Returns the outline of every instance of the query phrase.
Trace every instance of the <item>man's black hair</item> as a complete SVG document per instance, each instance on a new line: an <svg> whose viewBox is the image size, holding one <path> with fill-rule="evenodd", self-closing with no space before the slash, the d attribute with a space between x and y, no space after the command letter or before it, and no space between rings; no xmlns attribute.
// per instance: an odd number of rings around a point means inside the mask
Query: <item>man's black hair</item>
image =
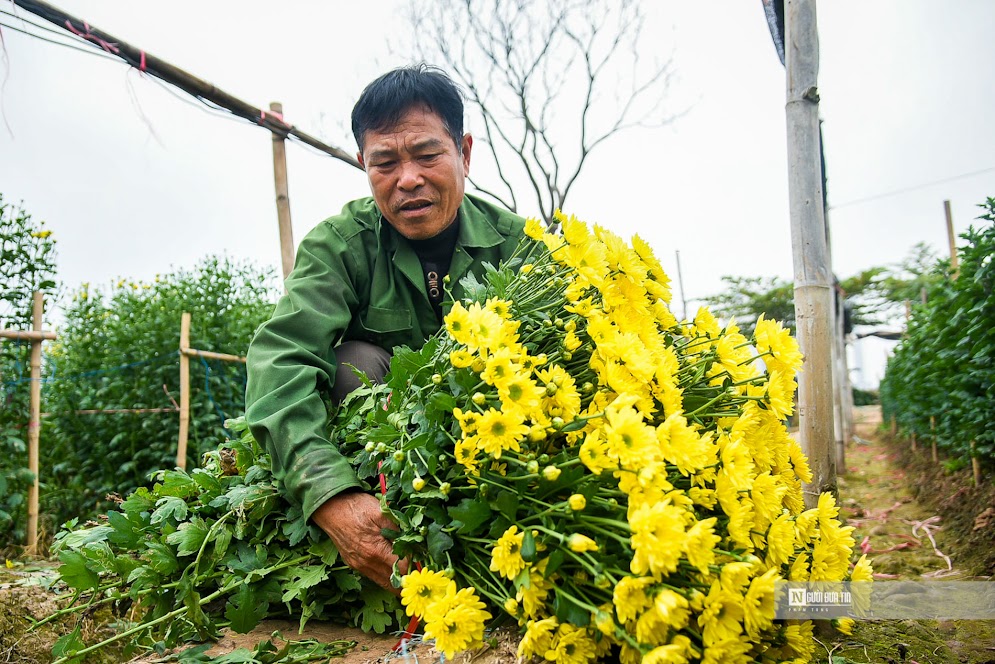
<svg viewBox="0 0 995 664"><path fill-rule="evenodd" d="M366 87L354 107L352 113L352 130L360 151L363 150L366 132L386 130L397 125L403 115L413 107L424 106L439 116L457 147L461 146L463 134L463 102L460 88L441 69L422 63L395 69L379 77Z"/></svg>

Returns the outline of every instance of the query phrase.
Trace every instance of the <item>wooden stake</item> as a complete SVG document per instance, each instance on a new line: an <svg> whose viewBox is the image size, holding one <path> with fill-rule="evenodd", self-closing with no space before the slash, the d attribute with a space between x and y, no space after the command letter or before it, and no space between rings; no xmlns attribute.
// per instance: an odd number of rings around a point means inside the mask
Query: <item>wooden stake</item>
<svg viewBox="0 0 995 664"><path fill-rule="evenodd" d="M27 550L28 555L37 555L38 541L39 494L39 450L40 432L41 372L42 338L35 338L31 343L30 368L31 372L30 395L30 416L28 430L28 467L33 476L33 481L28 493L28 507ZM33 332L40 334L42 330L43 304L43 292L35 291L33 295Z"/></svg>
<svg viewBox="0 0 995 664"><path fill-rule="evenodd" d="M185 351L189 350L190 341L189 337L191 318L190 312L183 312L181 319L180 346L180 394L179 431L176 461L176 466L182 469L186 469L187 445L188 439L190 394L189 377L189 356Z"/></svg>
<svg viewBox="0 0 995 664"><path fill-rule="evenodd" d="M288 174L286 156L285 135L275 131L272 133L275 186L283 275L285 280L293 268L295 250L293 238L289 200ZM282 118L282 104L278 102L271 102L270 110Z"/></svg>
<svg viewBox="0 0 995 664"><path fill-rule="evenodd" d="M956 240L954 232L951 207L949 200L944 200L944 207L950 252L950 262L952 278L956 279L959 272L959 260L956 248Z"/></svg>
<svg viewBox="0 0 995 664"><path fill-rule="evenodd" d="M895 415L891 415L890 420L890 426L891 436L894 437L897 435L897 424Z"/></svg>
<svg viewBox="0 0 995 664"><path fill-rule="evenodd" d="M814 480L804 488L806 506L814 507L823 491L837 492L834 441L831 322L832 318L832 284L823 201L819 130L817 81L819 54L815 0L787 0L785 4L786 46L786 111L789 187L789 202L794 271L796 322L800 347L806 358L804 370L799 376L799 419L801 447L808 457Z"/></svg>
<svg viewBox="0 0 995 664"><path fill-rule="evenodd" d="M917 437L915 433L913 432L910 439L911 441L911 449L914 453L918 451L917 444Z"/></svg>
<svg viewBox="0 0 995 664"><path fill-rule="evenodd" d="M976 454L976 445L975 441L971 441L971 453L973 477L975 486L980 486L981 482L981 472L980 461Z"/></svg>
<svg viewBox="0 0 995 664"><path fill-rule="evenodd" d="M931 445L932 461L937 464L938 461L938 454L936 438L935 431L935 416L930 416L930 426L931 438L932 440Z"/></svg>

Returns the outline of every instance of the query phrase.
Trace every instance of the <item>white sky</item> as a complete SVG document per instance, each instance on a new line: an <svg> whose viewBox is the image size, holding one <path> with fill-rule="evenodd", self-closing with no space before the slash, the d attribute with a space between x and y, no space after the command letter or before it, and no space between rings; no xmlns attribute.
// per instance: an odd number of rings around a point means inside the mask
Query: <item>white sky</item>
<svg viewBox="0 0 995 664"><path fill-rule="evenodd" d="M262 129L207 113L119 62L104 60L1 29L6 52L0 56L0 193L46 222L58 240L59 276L71 289L83 282L106 285L119 278L144 279L219 252L277 267L279 260L270 135ZM995 125L990 118L995 85L994 3L987 0L832 0L818 4L821 47L820 93L826 148L834 270L843 278L871 266L897 262L919 241L946 251L943 199L951 199L956 230L963 231L978 214L976 205L995 192ZM645 2L654 34L646 56L675 57L678 78L673 107L691 109L670 127L630 131L594 153L566 210L628 236L635 232L647 239L676 282L675 249L680 251L686 296L690 299L719 292L721 275L792 277L785 156L784 71L774 50L759 0L714 0L710 2ZM362 87L383 71L404 62L405 24L398 1L363 2L286 0L278 5L251 0L140 2L124 0L57 0L58 7L255 105L282 100L288 122L354 152L347 116ZM344 164L289 143L290 196L296 240L348 200L368 193L364 174ZM864 348L863 361L876 366L884 352L880 346ZM848 202L907 188L914 190L864 203ZM6 0L0 0L0 11L26 15ZM939 184L918 186L980 171L984 173ZM19 27L18 19L0 13L0 22Z"/></svg>

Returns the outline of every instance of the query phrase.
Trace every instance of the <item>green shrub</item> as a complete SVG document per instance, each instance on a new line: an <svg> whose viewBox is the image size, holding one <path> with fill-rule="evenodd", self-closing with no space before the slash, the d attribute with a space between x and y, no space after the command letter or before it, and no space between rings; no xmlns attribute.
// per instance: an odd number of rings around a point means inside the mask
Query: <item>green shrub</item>
<svg viewBox="0 0 995 664"><path fill-rule="evenodd" d="M83 410L171 408L179 398L179 338L182 311L191 312L190 346L199 349L244 356L255 328L270 315L275 294L271 272L227 259L207 258L190 271L181 270L148 283L119 282L106 293L84 285L74 294L57 342L48 349L52 374L46 387L51 416L47 421L43 473L51 473L52 487L45 492L43 512L60 522L95 510L110 492L124 494L146 483L149 472L175 466L179 421L177 412L101 414L77 414ZM224 434L223 420L240 414L244 408L245 364L190 359L190 417L187 467L195 467L203 452L216 448Z"/></svg>
<svg viewBox="0 0 995 664"><path fill-rule="evenodd" d="M0 549L23 541L25 536L27 491L34 479L27 467L27 439L30 391L30 342L3 340L0 344ZM42 291L49 299L55 292L55 242L50 232L37 223L22 209L4 201L0 194L0 311L0 329L29 330L32 324L33 291Z"/></svg>
<svg viewBox="0 0 995 664"><path fill-rule="evenodd" d="M995 198L989 198L983 207L986 212L979 218L988 223L978 229L973 227L961 236L968 244L959 248L960 268L956 278L945 279L928 293L927 303L915 307L905 336L888 363L886 375L881 387L881 398L886 421L893 414L902 429L922 437L935 434L938 446L954 457L964 460L971 456L971 441L977 442L977 456L992 461L995 454L995 370L995 261ZM949 270L949 265L943 263L940 270Z"/></svg>
<svg viewBox="0 0 995 664"><path fill-rule="evenodd" d="M852 393L854 406L860 406L875 405L880 403L880 399L878 393L872 390L865 390L858 388L853 388Z"/></svg>

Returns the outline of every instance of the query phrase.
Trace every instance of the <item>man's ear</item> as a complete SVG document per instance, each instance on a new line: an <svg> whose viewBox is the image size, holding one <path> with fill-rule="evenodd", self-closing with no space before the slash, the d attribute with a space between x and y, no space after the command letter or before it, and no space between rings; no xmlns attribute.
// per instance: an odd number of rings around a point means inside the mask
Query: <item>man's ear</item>
<svg viewBox="0 0 995 664"><path fill-rule="evenodd" d="M463 137L461 145L461 152L464 168L465 175L468 175L473 141L471 133L466 133Z"/></svg>
<svg viewBox="0 0 995 664"><path fill-rule="evenodd" d="M357 152L356 155L357 160L361 168L365 171L366 169L365 163L363 157L362 152Z"/></svg>

